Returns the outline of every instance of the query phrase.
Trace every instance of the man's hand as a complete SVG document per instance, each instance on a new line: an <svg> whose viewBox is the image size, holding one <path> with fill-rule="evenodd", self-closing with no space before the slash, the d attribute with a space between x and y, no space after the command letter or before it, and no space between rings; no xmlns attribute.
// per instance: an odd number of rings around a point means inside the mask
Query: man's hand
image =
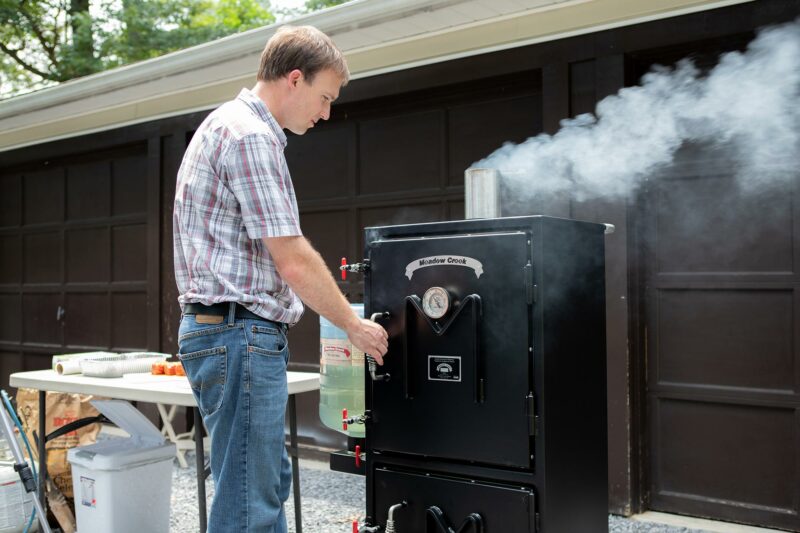
<svg viewBox="0 0 800 533"><path fill-rule="evenodd" d="M358 348L375 358L376 362L381 365L388 348L388 335L382 326L372 321L359 318L350 307L321 257L303 236L292 236L263 239L280 275L304 303L345 331L353 344Z"/></svg>
<svg viewBox="0 0 800 533"><path fill-rule="evenodd" d="M388 349L388 334L384 328L378 324L372 321L364 319L360 319L352 327L346 330L349 339L354 346L374 358L378 365L383 365L383 355L385 355Z"/></svg>

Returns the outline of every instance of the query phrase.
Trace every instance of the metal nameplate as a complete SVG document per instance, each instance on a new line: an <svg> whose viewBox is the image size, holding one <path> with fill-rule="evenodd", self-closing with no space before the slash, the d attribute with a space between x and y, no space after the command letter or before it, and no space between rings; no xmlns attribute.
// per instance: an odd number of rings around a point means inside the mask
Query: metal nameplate
<svg viewBox="0 0 800 533"><path fill-rule="evenodd" d="M438 381L461 382L461 357L433 355L428 355L428 380Z"/></svg>

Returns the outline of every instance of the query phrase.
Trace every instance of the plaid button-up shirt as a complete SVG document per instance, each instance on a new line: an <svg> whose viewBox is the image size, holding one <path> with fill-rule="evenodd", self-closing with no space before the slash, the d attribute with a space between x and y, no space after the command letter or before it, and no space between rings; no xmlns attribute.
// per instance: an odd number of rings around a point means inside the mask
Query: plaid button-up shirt
<svg viewBox="0 0 800 533"><path fill-rule="evenodd" d="M173 217L174 229L174 264L180 304L198 302L206 305L232 301L239 302L251 311L267 319L290 324L297 322L303 313L303 304L279 275L262 238L301 235L297 205L293 186L283 152L287 141L286 136L264 103L249 90L243 89L235 100L222 105L205 119L191 140L178 173Z"/></svg>

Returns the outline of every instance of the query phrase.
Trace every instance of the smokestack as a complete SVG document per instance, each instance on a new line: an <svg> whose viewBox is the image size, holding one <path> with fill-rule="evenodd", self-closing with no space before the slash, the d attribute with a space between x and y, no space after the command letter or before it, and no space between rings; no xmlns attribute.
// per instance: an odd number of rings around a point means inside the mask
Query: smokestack
<svg viewBox="0 0 800 533"><path fill-rule="evenodd" d="M470 168L465 171L465 219L482 218L497 218L501 217L500 192L500 174L496 169L486 168Z"/></svg>

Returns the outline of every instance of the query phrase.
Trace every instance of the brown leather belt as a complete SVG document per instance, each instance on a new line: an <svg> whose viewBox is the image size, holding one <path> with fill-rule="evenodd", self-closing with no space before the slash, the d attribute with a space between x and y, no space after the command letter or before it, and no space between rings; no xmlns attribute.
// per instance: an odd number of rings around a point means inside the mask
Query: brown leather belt
<svg viewBox="0 0 800 533"><path fill-rule="evenodd" d="M208 306L198 303L189 303L184 305L183 315L206 315L227 317L230 312L230 306L231 302L223 302ZM235 318L246 319L266 320L281 325L281 323L266 319L250 311L240 304L236 302Z"/></svg>

